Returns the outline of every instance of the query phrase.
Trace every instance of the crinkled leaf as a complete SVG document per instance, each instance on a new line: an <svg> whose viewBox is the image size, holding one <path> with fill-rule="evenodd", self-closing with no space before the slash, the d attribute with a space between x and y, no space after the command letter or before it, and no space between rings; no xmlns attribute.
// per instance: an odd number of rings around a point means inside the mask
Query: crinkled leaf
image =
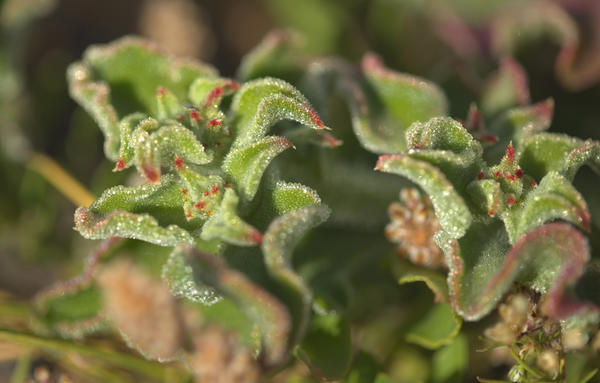
<svg viewBox="0 0 600 383"><path fill-rule="evenodd" d="M117 186L107 190L89 208L81 207L75 213L75 228L85 237L91 239L101 239L113 236L143 240L163 246L172 246L183 242L192 243L192 237L186 229L195 229L185 219L181 205L181 193L173 176L164 176L159 184L149 184L133 187Z"/></svg>
<svg viewBox="0 0 600 383"><path fill-rule="evenodd" d="M95 284L90 284L74 290L41 296L35 301L32 312L32 316L33 324L37 331L46 334L56 334L62 337L69 338L81 338L86 335L96 332L106 327L107 323L106 319L102 313L102 301L100 291Z"/></svg>
<svg viewBox="0 0 600 383"><path fill-rule="evenodd" d="M437 117L423 123L419 122L413 123L406 132L407 143L409 148L408 155L414 158L428 162L440 169L457 188L462 189L463 184L475 178L481 167L480 159L482 152L481 144L473 138L459 122L447 117Z"/></svg>
<svg viewBox="0 0 600 383"><path fill-rule="evenodd" d="M283 215L300 208L304 206L313 205L319 205L321 202L319 195L312 189L301 184L295 183L290 183L282 181L278 181L275 186L271 196L273 208L278 215Z"/></svg>
<svg viewBox="0 0 600 383"><path fill-rule="evenodd" d="M291 320L288 312L282 304L273 296L239 272L228 268L220 259L213 255L202 253L190 247L179 247L175 249L176 254L180 252L187 253L191 257L190 264L194 273L194 278L202 284L212 287L220 294L236 302L252 322L257 325L261 335L262 343L262 354L267 365L271 366L278 365L288 357L286 353L291 326Z"/></svg>
<svg viewBox="0 0 600 383"><path fill-rule="evenodd" d="M363 58L362 65L363 72L370 88L367 92L356 86L350 86L348 94L351 112L353 116L353 128L361 144L367 149L376 153L385 154L397 153L407 149L405 132L412 123L418 121L426 121L435 116L441 116L446 114L447 102L443 93L436 85L423 79L391 71L383 66L378 57L370 53Z"/></svg>
<svg viewBox="0 0 600 383"><path fill-rule="evenodd" d="M600 167L600 142L589 140L585 141L562 134L545 133L542 133L531 136L524 140L521 154L519 158L519 162L526 174L530 175L538 181L546 174L551 171L556 171L562 174L570 180L573 179L579 167L587 163L597 169Z"/></svg>
<svg viewBox="0 0 600 383"><path fill-rule="evenodd" d="M519 212L518 228L514 234L509 229L509 238L513 244L520 236L541 225L552 220L559 219L567 221L585 230L589 230L590 226L590 214L585 201L581 195L565 177L556 172L550 172L543 178L538 187L529 193L524 202L522 211Z"/></svg>
<svg viewBox="0 0 600 383"><path fill-rule="evenodd" d="M448 288L445 276L440 272L424 267L418 267L406 261L397 261L395 267L395 273L398 277L398 282L401 284L416 282L424 282L434 295L435 302L440 303L449 303Z"/></svg>
<svg viewBox="0 0 600 383"><path fill-rule="evenodd" d="M434 305L430 311L414 325L407 330L406 339L409 342L414 343L429 349L436 349L442 346L450 344L459 332L462 324L462 320L452 309L449 304L443 303L439 303Z"/></svg>
<svg viewBox="0 0 600 383"><path fill-rule="evenodd" d="M310 104L294 87L284 81L271 78L265 78L246 83L239 89L234 98L231 109L235 117L233 125L236 136L233 147L240 147L260 139L266 134L269 128L279 121L284 120L291 120L313 129L327 129Z"/></svg>
<svg viewBox="0 0 600 383"><path fill-rule="evenodd" d="M230 188L226 188L220 207L215 213L211 215L202 228L201 238L206 241L217 239L239 246L255 246L261 243L262 239L262 234L255 228L240 218L237 213L239 199L234 190Z"/></svg>
<svg viewBox="0 0 600 383"><path fill-rule="evenodd" d="M274 220L266 231L262 245L265 263L268 270L283 286L280 293L285 295L285 300L290 308L294 327L290 345L294 345L302 338L310 316L310 307L312 300L312 293L301 277L291 267L293 249L299 240L304 236L307 231L325 221L330 213L329 209L324 205L303 206Z"/></svg>
<svg viewBox="0 0 600 383"><path fill-rule="evenodd" d="M188 88L192 81L198 77L214 76L215 70L201 63L173 59L151 43L134 37L125 37L105 46L92 46L85 52L83 61L70 66L67 74L71 96L91 115L98 124L105 136L105 152L108 158L114 161L118 159L119 143L119 119L136 111L140 111L157 115L158 107L156 100L156 91L161 86L168 88L176 97L182 100L186 98Z"/></svg>
<svg viewBox="0 0 600 383"><path fill-rule="evenodd" d="M350 367L353 354L350 326L346 318L336 313L324 313L315 315L312 320L306 336L295 352L298 358L302 360L309 368L313 374L326 381L339 379L344 376Z"/></svg>
<svg viewBox="0 0 600 383"><path fill-rule="evenodd" d="M259 141L231 150L228 154L223 162L222 169L236 187L244 204L250 202L257 192L263 173L271 161L279 154L286 149L292 146L289 141L281 137L269 136Z"/></svg>
<svg viewBox="0 0 600 383"><path fill-rule="evenodd" d="M470 183L467 187L467 192L475 206L477 206L483 214L493 215L501 213L504 207L504 194L499 183L497 181L490 179L485 179L483 180L477 180Z"/></svg>
<svg viewBox="0 0 600 383"><path fill-rule="evenodd" d="M467 320L477 320L489 312L508 290L516 280L539 292L548 294L547 303L548 314L557 318L563 318L588 307L579 303L566 301L563 296L565 288L572 284L583 272L583 268L589 257L589 250L585 238L573 227L564 223L553 223L541 226L521 237L509 251L508 239L499 221L490 221L473 226L463 238L455 240L442 233L436 234L436 242L446 252L450 270L448 282L451 300L457 312Z"/></svg>
<svg viewBox="0 0 600 383"><path fill-rule="evenodd" d="M407 155L403 154L398 154L394 155L384 155L380 157L375 169L404 176L417 184L427 193L431 200L435 210L436 215L443 229L453 238L459 238L464 235L471 222L472 218L470 213L462 198L457 193L453 186L439 169L424 161L414 159Z"/></svg>
<svg viewBox="0 0 600 383"><path fill-rule="evenodd" d="M170 255L162 270L162 276L174 296L186 298L194 302L200 302L206 305L210 305L220 301L221 297L216 292L214 288L203 284L195 278L193 269L190 263L191 254L174 249Z"/></svg>

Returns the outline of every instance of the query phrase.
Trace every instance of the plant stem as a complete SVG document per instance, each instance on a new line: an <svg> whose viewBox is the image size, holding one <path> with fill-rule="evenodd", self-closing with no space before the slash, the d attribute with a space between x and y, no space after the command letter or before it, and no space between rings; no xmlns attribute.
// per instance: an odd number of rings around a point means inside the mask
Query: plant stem
<svg viewBox="0 0 600 383"><path fill-rule="evenodd" d="M158 364L132 355L103 349L92 345L69 342L65 340L40 337L7 329L0 329L0 339L45 349L54 353L77 353L82 356L96 359L112 365L138 372L150 377L162 380L166 377L167 368Z"/></svg>
<svg viewBox="0 0 600 383"><path fill-rule="evenodd" d="M96 199L93 195L75 179L69 174L56 162L52 158L40 153L33 153L27 163L27 167L37 172L73 203L79 206L88 206Z"/></svg>
<svg viewBox="0 0 600 383"><path fill-rule="evenodd" d="M13 372L9 383L23 383L27 379L31 365L32 353L32 349L28 349L28 350L24 352L19 359Z"/></svg>

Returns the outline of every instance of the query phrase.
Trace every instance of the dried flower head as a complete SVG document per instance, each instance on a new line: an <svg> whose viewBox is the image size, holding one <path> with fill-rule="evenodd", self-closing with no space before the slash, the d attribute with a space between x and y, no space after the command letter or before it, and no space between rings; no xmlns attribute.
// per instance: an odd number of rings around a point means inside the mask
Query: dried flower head
<svg viewBox="0 0 600 383"><path fill-rule="evenodd" d="M409 258L413 263L430 267L437 267L446 266L443 252L434 242L433 235L441 229L428 196L421 194L416 188L404 188L400 194L401 202L394 202L389 206L388 211L391 221L386 227L385 232L387 238L398 245L398 250L401 255Z"/></svg>
<svg viewBox="0 0 600 383"><path fill-rule="evenodd" d="M249 350L241 345L238 341L235 335L216 325L209 325L196 332L193 339L194 345L194 352L188 356L188 361L198 383L248 383L257 382L259 377L259 369Z"/></svg>
<svg viewBox="0 0 600 383"><path fill-rule="evenodd" d="M168 288L159 280L154 278L130 261L120 260L110 264L99 274L98 281L103 289L106 311L130 346L135 348L147 357L160 360L168 360L174 358L180 348L182 340L182 328L177 305Z"/></svg>

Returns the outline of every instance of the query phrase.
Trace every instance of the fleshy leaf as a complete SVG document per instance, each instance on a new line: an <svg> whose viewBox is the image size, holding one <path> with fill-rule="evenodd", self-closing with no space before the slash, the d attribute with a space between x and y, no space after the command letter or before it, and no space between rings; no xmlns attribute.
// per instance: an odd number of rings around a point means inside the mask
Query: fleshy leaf
<svg viewBox="0 0 600 383"><path fill-rule="evenodd" d="M453 238L459 238L463 236L471 223L472 217L462 198L458 195L453 186L439 169L424 161L414 159L407 155L403 154L398 154L394 155L381 155L375 169L382 171L401 175L416 183L427 193L431 200L435 210L436 215L443 229Z"/></svg>
<svg viewBox="0 0 600 383"><path fill-rule="evenodd" d="M141 111L158 115L158 106L156 100L156 93L160 86L167 87L178 99L186 99L187 90L192 81L198 77L215 76L215 70L203 64L190 61L177 60L169 56L151 43L134 37L124 37L108 45L91 47L85 52L83 61L71 65L67 74L71 96L91 115L98 124L105 136L105 152L108 158L114 161L118 159L120 141L119 136L119 119L136 111Z"/></svg>
<svg viewBox="0 0 600 383"><path fill-rule="evenodd" d="M285 295L291 310L294 323L294 332L291 338L291 345L296 344L303 336L310 314L310 307L312 300L312 294L301 277L292 269L292 252L296 244L305 234L308 230L325 221L330 213L329 209L321 204L314 206L306 206L290 212L274 220L266 231L262 245L265 263L269 272L285 287L281 293Z"/></svg>
<svg viewBox="0 0 600 383"><path fill-rule="evenodd" d="M190 247L179 247L175 249L175 253L188 253L195 279L206 285L214 288L216 292L231 299L239 305L251 321L257 325L260 332L263 347L261 352L264 356L264 360L268 366L276 366L287 359L286 351L291 327L290 315L282 304L268 292L252 282L239 272L230 269L219 259L213 255L202 253Z"/></svg>
<svg viewBox="0 0 600 383"><path fill-rule="evenodd" d="M260 139L266 134L269 128L277 122L284 119L296 121L305 126L314 129L327 129L307 100L292 86L284 81L271 78L265 78L246 83L240 89L234 98L231 109L235 113L236 119L233 125L236 136L233 147L240 147Z"/></svg>
<svg viewBox="0 0 600 383"><path fill-rule="evenodd" d="M230 188L226 188L220 207L206 222L202 229L201 238L207 241L218 239L240 246L255 246L261 243L263 238L262 234L256 229L241 219L237 214L237 208L239 199L234 190Z"/></svg>
<svg viewBox="0 0 600 383"><path fill-rule="evenodd" d="M423 267L418 267L405 261L397 261L395 268L396 275L398 276L398 282L401 284L417 282L424 282L434 295L435 303L448 303L449 301L448 288L445 276L441 273L437 271Z"/></svg>
<svg viewBox="0 0 600 383"><path fill-rule="evenodd" d="M489 312L508 290L515 281L525 284L535 291L548 294L548 313L555 318L563 318L589 307L580 303L566 301L563 297L565 288L572 284L583 272L583 268L589 257L588 245L584 237L570 225L563 223L552 223L539 227L523 236L509 249L505 232L497 220L473 226L463 238L455 241L442 233L436 234L436 241L446 252L450 270L448 280L451 300L456 311L467 320L477 320Z"/></svg>
<svg viewBox="0 0 600 383"><path fill-rule="evenodd" d="M266 35L262 41L248 53L244 56L238 68L236 77L244 81L247 81L262 77L269 76L285 79L289 81L293 80L298 77L302 69L304 63L300 48L302 41L301 37L295 33L287 30L275 30Z"/></svg>
<svg viewBox="0 0 600 383"><path fill-rule="evenodd" d="M439 303L434 305L430 311L414 325L407 330L406 339L409 342L414 343L429 349L436 349L442 346L450 344L459 332L462 324L462 320L453 310L449 304Z"/></svg>
<svg viewBox="0 0 600 383"><path fill-rule="evenodd" d="M282 181L278 181L276 184L271 197L274 210L279 215L283 215L307 205L319 205L321 200L318 194L310 188L301 184L295 183L290 183Z"/></svg>
<svg viewBox="0 0 600 383"><path fill-rule="evenodd" d="M75 213L75 228L85 237L91 239L101 239L115 236L143 240L163 246L172 246L181 243L192 243L192 237L184 228L194 229L185 220L180 203L181 195L177 184L172 176L165 176L158 185L148 184L135 187L118 186L107 190L89 208L81 207ZM160 226L162 222L173 223L165 227Z"/></svg>
<svg viewBox="0 0 600 383"><path fill-rule="evenodd" d="M581 195L566 178L556 172L550 172L543 178L538 187L528 194L524 203L523 209L519 215L519 225L516 233L509 232L511 243L515 242L517 238L535 228L555 219L559 219L567 221L585 230L589 230L590 226L590 214L585 201Z"/></svg>
<svg viewBox="0 0 600 383"><path fill-rule="evenodd" d="M350 367L353 354L350 326L347 320L342 316L335 313L315 314L310 324L307 335L295 352L298 358L307 364L312 373L322 379L327 381L339 379L344 376Z"/></svg>
<svg viewBox="0 0 600 383"><path fill-rule="evenodd" d="M525 172L537 180L539 180L547 173L551 171L556 171L564 175L567 179L572 180L580 167L587 163L595 169L600 168L600 145L597 141L589 140L585 141L562 134L545 133L541 133L532 136L524 140L519 162Z"/></svg>
<svg viewBox="0 0 600 383"><path fill-rule="evenodd" d="M284 138L272 136L268 136L261 140L236 149L231 150L223 162L222 169L236 187L244 204L250 202L257 192L263 173L271 161L279 154L286 149L292 146L290 142Z"/></svg>
<svg viewBox="0 0 600 383"><path fill-rule="evenodd" d="M459 122L447 117L436 117L424 123L418 122L413 123L406 132L407 143L409 148L408 155L416 159L426 161L439 168L457 187L473 179L482 166L480 159L482 152L481 144L473 138Z"/></svg>
<svg viewBox="0 0 600 383"><path fill-rule="evenodd" d="M353 127L357 137L365 148L379 154L388 154L397 153L407 149L405 132L412 123L418 121L426 121L433 117L446 115L447 101L441 90L434 84L416 77L394 72L384 67L379 58L371 53L363 58L362 65L363 73L377 100L372 100L369 93L365 92L357 86L350 86L349 96L351 112L353 116Z"/></svg>
<svg viewBox="0 0 600 383"><path fill-rule="evenodd" d="M102 301L100 292L98 288L95 284L89 284L71 291L66 291L59 294L49 294L39 298L35 302L32 313L33 326L39 332L47 334L56 334L62 337L69 338L82 338L82 337L106 328L108 323L102 312Z"/></svg>

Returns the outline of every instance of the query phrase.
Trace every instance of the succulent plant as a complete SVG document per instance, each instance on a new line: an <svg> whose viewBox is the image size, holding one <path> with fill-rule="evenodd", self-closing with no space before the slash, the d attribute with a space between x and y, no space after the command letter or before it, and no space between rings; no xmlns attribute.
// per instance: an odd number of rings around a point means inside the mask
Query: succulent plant
<svg viewBox="0 0 600 383"><path fill-rule="evenodd" d="M303 95L288 83L272 78L262 78L242 84L218 76L215 70L207 65L174 59L147 41L127 37L105 46L94 46L87 50L82 61L72 65L68 72L71 94L95 120L105 135L105 156L115 162L115 172L135 166L142 180L137 186L116 186L107 190L89 206L80 207L75 214L75 228L88 239L131 238L174 249L163 267L162 275L174 295L209 305L224 297L236 303L256 326L262 339L261 358L265 367L273 367L285 362L291 351L303 339L311 312L312 293L291 267L291 255L295 244L310 229L327 219L329 211L316 192L307 186L282 180L277 169L270 165L275 156L295 145L285 137L268 135L270 128L280 120L291 120L311 131L298 137L297 146L315 140L325 143L329 138L328 129ZM46 294L38 300L39 316L46 317L58 298L55 294ZM87 280L69 293L77 294L91 287ZM69 336L64 326L53 326L54 330ZM74 321L81 335L84 321ZM241 270L229 265L227 259L233 260Z"/></svg>

